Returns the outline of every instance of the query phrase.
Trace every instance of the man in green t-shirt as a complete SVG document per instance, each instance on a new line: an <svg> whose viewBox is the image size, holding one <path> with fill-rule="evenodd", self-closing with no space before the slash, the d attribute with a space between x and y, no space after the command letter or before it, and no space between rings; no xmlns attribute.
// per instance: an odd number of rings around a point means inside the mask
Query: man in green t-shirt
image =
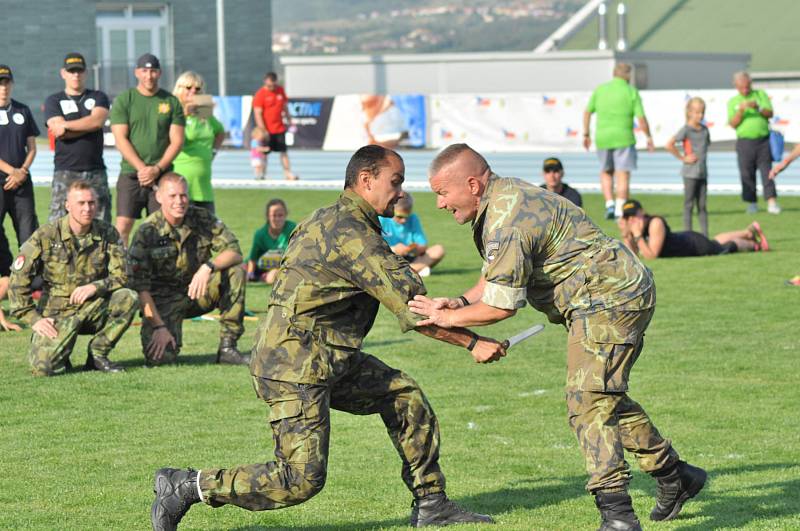
<svg viewBox="0 0 800 531"><path fill-rule="evenodd" d="M774 115L770 99L764 91L752 89L750 76L746 71L734 73L733 82L738 94L728 101L728 122L737 132L736 150L742 186L742 200L748 204L746 212L752 214L757 213L756 170L760 171L765 199L768 204L768 213L779 214L781 210L778 204L775 183L768 177L772 166L772 159L769 142L769 119Z"/></svg>
<svg viewBox="0 0 800 531"><path fill-rule="evenodd" d="M271 284L275 282L283 253L288 245L289 237L297 224L286 220L288 212L285 202L275 197L268 202L265 210L267 223L256 231L247 265L248 281L261 281Z"/></svg>
<svg viewBox="0 0 800 531"><path fill-rule="evenodd" d="M172 169L172 163L183 146L185 120L182 108L177 98L168 92L159 88L158 83L161 73L159 60L152 54L146 53L139 58L134 72L138 82L137 86L118 95L113 102L110 114L111 127L117 147L123 158L120 174L117 183L117 210L116 227L126 247L135 219L140 217L142 209L147 208L148 215L160 209L155 197L154 186L162 174Z"/></svg>
<svg viewBox="0 0 800 531"><path fill-rule="evenodd" d="M637 118L642 132L646 135L648 151L654 151L654 146L649 127L638 91L630 82L632 68L628 63L617 63L614 68L612 80L598 87L593 93L585 110L583 123L584 133L583 146L588 150L591 145L590 124L592 114L597 113L595 140L598 155L601 165L601 186L605 199L606 219L619 218L622 214L622 207L629 195L630 172L637 167L636 141L633 129L633 118ZM614 197L614 178L616 178L616 201Z"/></svg>

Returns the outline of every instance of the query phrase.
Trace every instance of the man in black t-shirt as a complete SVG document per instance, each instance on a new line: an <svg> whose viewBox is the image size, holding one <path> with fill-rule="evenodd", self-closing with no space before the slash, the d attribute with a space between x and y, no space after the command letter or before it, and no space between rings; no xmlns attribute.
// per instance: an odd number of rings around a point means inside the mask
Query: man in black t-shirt
<svg viewBox="0 0 800 531"><path fill-rule="evenodd" d="M111 198L103 155L103 126L109 113L109 99L105 93L85 88L86 64L84 57L78 53L68 53L60 73L65 83L65 89L48 97L45 103L45 118L48 126L55 138L55 168L52 185L49 220L53 221L66 214L65 205L67 190L71 182L78 180L88 180L96 194L98 202L97 217L111 223Z"/></svg>
<svg viewBox="0 0 800 531"><path fill-rule="evenodd" d="M564 170L562 162L558 158L552 157L544 160L542 173L546 183L541 184L540 186L569 200L577 206L582 208L582 198L579 192L562 181L564 174Z"/></svg>
<svg viewBox="0 0 800 531"><path fill-rule="evenodd" d="M31 113L29 107L11 98L14 84L12 70L6 65L0 65L0 185L2 189L0 196L0 226L8 213L11 217L19 245L25 242L38 227L38 220L36 216L33 189L29 171L36 154L36 144L35 139L40 133Z"/></svg>

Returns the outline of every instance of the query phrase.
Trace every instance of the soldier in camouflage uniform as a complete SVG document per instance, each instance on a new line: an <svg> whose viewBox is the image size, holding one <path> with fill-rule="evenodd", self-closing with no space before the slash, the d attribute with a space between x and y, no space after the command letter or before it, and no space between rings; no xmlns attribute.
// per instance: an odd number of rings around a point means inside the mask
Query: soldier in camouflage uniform
<svg viewBox="0 0 800 531"><path fill-rule="evenodd" d="M151 366L176 362L182 343L182 323L184 319L202 315L219 307L221 329L217 363L245 365L250 360L236 349L236 343L244 331L245 289L246 274L239 265L242 261L241 251L235 235L209 211L189 204L186 180L175 172L162 175L156 194L161 209L147 217L139 227L129 248L130 286L138 292L144 316L141 333L142 348L147 364Z"/></svg>
<svg viewBox="0 0 800 531"><path fill-rule="evenodd" d="M68 190L66 206L68 214L39 228L22 246L12 268L9 294L13 316L31 325L34 332L31 343L30 362L35 376L51 376L71 368L69 358L78 334L93 334L88 346L86 369L120 373L122 368L109 360L108 355L129 326L138 307L136 292L124 287L127 281L124 260L124 251L119 241L119 234L110 224L96 219L97 197L89 182L73 181ZM43 292L38 304L32 298L31 282L37 274L43 278Z"/></svg>
<svg viewBox="0 0 800 531"><path fill-rule="evenodd" d="M484 262L481 280L458 299L430 299L420 296L410 303L411 310L430 317L418 324L469 326L496 322L513 314L527 302L555 323L562 324L568 329L566 396L570 423L584 454L590 478L586 488L594 494L603 519L602 529L640 529L627 489L631 472L624 458L623 448L634 454L641 469L657 478L658 498L651 520L674 519L684 502L698 493L705 481L705 472L680 460L670 441L661 436L641 406L627 395L629 372L642 351L644 334L655 310L655 286L651 273L624 244L605 235L582 210L564 198L523 181L495 176L482 156L463 143L446 148L430 165L430 184L437 197L438 207L450 210L458 223L472 222L476 246Z"/></svg>
<svg viewBox="0 0 800 531"><path fill-rule="evenodd" d="M402 462L402 479L414 496L410 523L417 527L467 522L492 522L490 517L463 510L445 496L445 478L438 465L439 439L438 421L426 397L413 379L361 350L362 341L371 328L381 302L396 316L403 331L414 329L431 337L471 349L474 357L489 358L505 354L501 345L493 339L479 337L465 329L444 330L438 327L414 327L419 317L410 312L406 304L415 294L426 293L423 284L404 259L394 254L382 238L378 215L392 216L395 202L403 196L404 164L397 153L379 146L366 146L355 152L347 168L344 192L335 204L318 210L297 226L285 252L266 316L259 326L251 369L256 394L270 405L269 418L276 446L275 461L223 469L190 470L162 469L155 474L155 498L151 514L154 530L173 529L191 505L202 500L213 507L229 504L252 510L271 510L299 504L318 494L325 484L332 408L355 414L380 414Z"/></svg>

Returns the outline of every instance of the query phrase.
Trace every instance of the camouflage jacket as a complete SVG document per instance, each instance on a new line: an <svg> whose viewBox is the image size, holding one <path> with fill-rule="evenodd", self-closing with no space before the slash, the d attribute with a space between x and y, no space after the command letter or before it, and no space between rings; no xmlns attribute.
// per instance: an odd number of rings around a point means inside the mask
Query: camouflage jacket
<svg viewBox="0 0 800 531"><path fill-rule="evenodd" d="M160 210L152 214L145 219L134 236L128 252L130 287L137 291L149 291L153 297L169 296L177 291L185 291L200 266L224 250L231 250L241 254L237 238L223 223L207 210L190 205L181 225L174 227L169 224Z"/></svg>
<svg viewBox="0 0 800 531"><path fill-rule="evenodd" d="M89 232L83 236L74 235L69 226L69 215L42 226L23 244L12 268L9 295L13 317L32 325L41 318L74 313L81 306L70 304L69 297L76 287L92 283L98 288L95 297L102 297L114 290L124 287L127 281L123 249L117 229L101 220L94 220ZM41 275L43 282L42 295L37 304L32 297L31 282L36 275Z"/></svg>
<svg viewBox="0 0 800 531"><path fill-rule="evenodd" d="M526 300L536 309L545 313L552 322L560 323L581 315L611 308L636 310L651 307L655 301L654 282L650 270L621 242L606 235L591 221L583 210L564 198L524 181L492 175L482 197L473 227L474 242L485 263L483 270L487 282L481 301L498 308L515 309L524 306Z"/></svg>
<svg viewBox="0 0 800 531"><path fill-rule="evenodd" d="M362 341L371 328L381 303L396 316L404 332L413 329L419 317L408 310L407 302L417 294L427 293L421 280L404 259L394 254L382 237L377 213L366 201L352 191L345 191L333 205L319 209L298 225L292 235L282 259L279 273L272 292L267 315L259 326L251 369L254 375L270 379L302 383L315 383L333 379L347 370L351 356L361 348Z"/></svg>

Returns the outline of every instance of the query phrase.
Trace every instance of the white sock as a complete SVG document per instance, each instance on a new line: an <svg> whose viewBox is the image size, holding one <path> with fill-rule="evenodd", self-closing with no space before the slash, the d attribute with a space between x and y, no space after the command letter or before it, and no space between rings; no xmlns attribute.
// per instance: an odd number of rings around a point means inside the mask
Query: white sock
<svg viewBox="0 0 800 531"><path fill-rule="evenodd" d="M199 469L197 472L196 482L196 486L199 497L201 501L201 502L205 503L202 492L200 486L200 478L201 472Z"/></svg>
<svg viewBox="0 0 800 531"><path fill-rule="evenodd" d="M606 200L605 205L606 208L613 207L615 204L613 199L608 199L610 200Z"/></svg>
<svg viewBox="0 0 800 531"><path fill-rule="evenodd" d="M617 198L614 203L615 209L615 214L617 217L621 217L622 213L623 205L624 205L626 201L625 199Z"/></svg>

